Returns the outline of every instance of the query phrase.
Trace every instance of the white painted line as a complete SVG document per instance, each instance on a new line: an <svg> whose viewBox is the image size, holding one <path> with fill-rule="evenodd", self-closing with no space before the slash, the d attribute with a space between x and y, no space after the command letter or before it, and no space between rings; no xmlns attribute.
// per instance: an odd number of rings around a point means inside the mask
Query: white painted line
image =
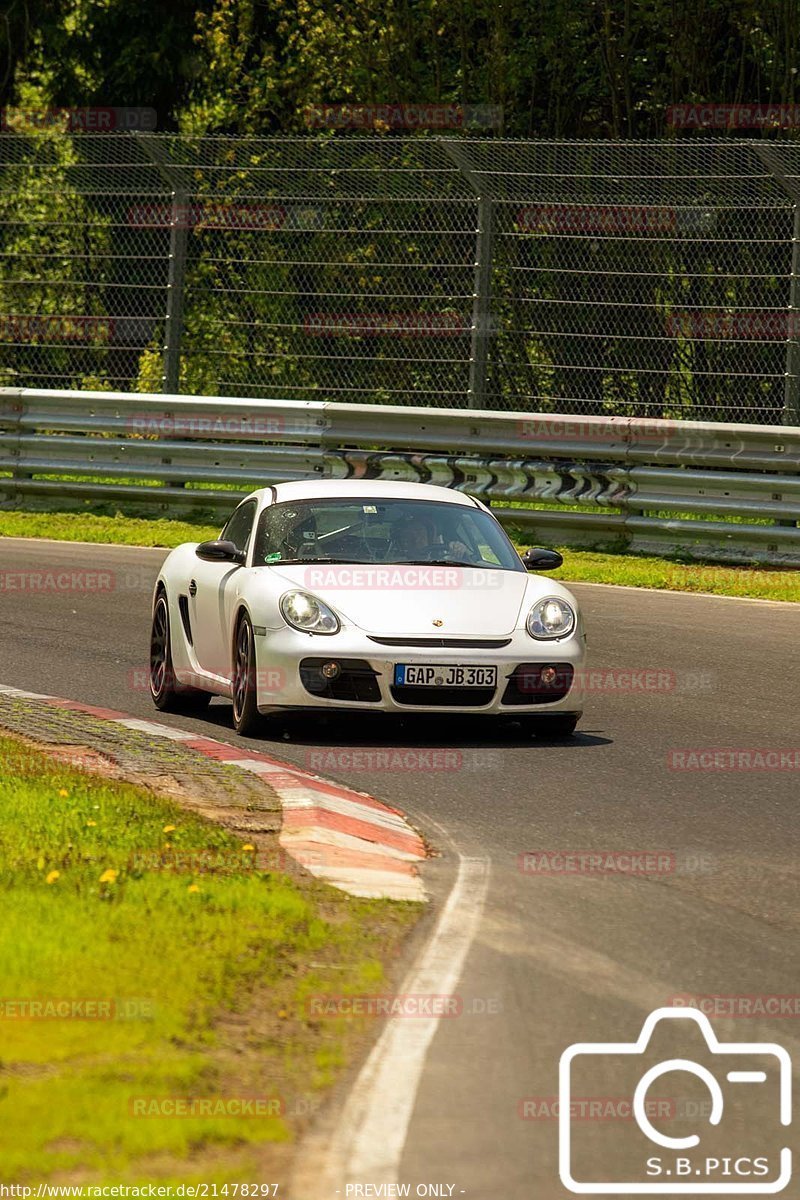
<svg viewBox="0 0 800 1200"><path fill-rule="evenodd" d="M51 700L50 696L15 688L8 686L0 686L0 694L21 698L43 700Z"/></svg>
<svg viewBox="0 0 800 1200"><path fill-rule="evenodd" d="M344 1190L346 1183L395 1183L426 1057L441 1018L433 1016L410 1019L390 1018L359 1075L345 1105L331 1145L330 1165L335 1173L335 1186ZM460 858L457 877L433 934L401 988L406 995L454 995L469 950L479 926L489 882L490 861L485 858Z"/></svg>
<svg viewBox="0 0 800 1200"><path fill-rule="evenodd" d="M136 718L114 719L115 724L137 731L177 741L185 741L196 740L198 735L171 727L163 724Z"/></svg>

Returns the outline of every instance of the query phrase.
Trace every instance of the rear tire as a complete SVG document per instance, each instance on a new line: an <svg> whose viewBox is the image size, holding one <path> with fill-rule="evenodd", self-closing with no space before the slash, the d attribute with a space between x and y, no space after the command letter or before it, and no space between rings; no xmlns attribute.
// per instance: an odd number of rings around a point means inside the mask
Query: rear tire
<svg viewBox="0 0 800 1200"><path fill-rule="evenodd" d="M543 740L556 740L567 739L573 736L578 722L579 717L573 714L554 714L554 715L531 719L525 723L530 731Z"/></svg>
<svg viewBox="0 0 800 1200"><path fill-rule="evenodd" d="M261 730L263 722L257 706L255 644L252 624L246 613L241 616L237 625L234 641L232 682L233 722L236 732L245 737L252 736Z"/></svg>
<svg viewBox="0 0 800 1200"><path fill-rule="evenodd" d="M154 608L151 631L149 681L151 696L156 707L161 711L191 714L200 712L206 708L211 698L210 694L199 689L181 686L176 680L172 661L169 610L166 592L162 591L158 594Z"/></svg>

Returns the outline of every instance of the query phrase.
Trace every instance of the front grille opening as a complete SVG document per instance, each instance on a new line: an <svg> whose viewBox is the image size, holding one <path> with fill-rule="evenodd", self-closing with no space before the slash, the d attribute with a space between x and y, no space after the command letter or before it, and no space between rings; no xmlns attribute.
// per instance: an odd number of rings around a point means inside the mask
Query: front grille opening
<svg viewBox="0 0 800 1200"><path fill-rule="evenodd" d="M429 706L479 707L490 704L494 697L496 688L433 687L419 687L413 686L391 687L391 695L399 705Z"/></svg>
<svg viewBox="0 0 800 1200"><path fill-rule="evenodd" d="M381 696L376 673L366 660L350 659L338 659L331 656L326 658L319 657L303 659L300 664L300 679L306 691L315 696L338 701L355 701L365 703L380 702ZM334 679L326 679L321 672L322 665L332 661L336 661L341 669L339 675Z"/></svg>
<svg viewBox="0 0 800 1200"><path fill-rule="evenodd" d="M381 637L368 635L369 640L381 645L397 647L448 648L482 648L487 649L502 648L510 644L511 638L493 639L456 638L436 637Z"/></svg>
<svg viewBox="0 0 800 1200"><path fill-rule="evenodd" d="M574 669L571 663L537 663L518 665L508 680L502 701L506 705L535 705L555 702L563 698L569 691L573 681ZM556 679L548 685L542 681L541 675L545 668L556 669Z"/></svg>

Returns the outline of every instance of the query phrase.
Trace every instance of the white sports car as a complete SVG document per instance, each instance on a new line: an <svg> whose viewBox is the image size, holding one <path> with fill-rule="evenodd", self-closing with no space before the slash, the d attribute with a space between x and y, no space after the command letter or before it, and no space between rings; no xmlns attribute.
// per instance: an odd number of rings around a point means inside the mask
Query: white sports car
<svg viewBox="0 0 800 1200"><path fill-rule="evenodd" d="M154 589L149 686L159 710L197 711L215 694L232 698L235 730L244 735L257 732L260 715L289 710L345 710L402 713L476 713L530 720L535 731L549 737L570 736L581 714L575 683L584 661L585 639L575 598L562 585L526 571L560 567L561 556L550 550L530 550L521 558L488 507L471 497L439 487L409 483L348 481L286 483L258 490L240 502L216 541L180 545L165 560Z"/></svg>

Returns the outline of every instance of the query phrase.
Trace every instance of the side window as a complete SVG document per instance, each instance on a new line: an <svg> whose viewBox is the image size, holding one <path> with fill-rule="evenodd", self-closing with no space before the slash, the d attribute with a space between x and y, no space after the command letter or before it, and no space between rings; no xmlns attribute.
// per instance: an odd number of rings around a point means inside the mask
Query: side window
<svg viewBox="0 0 800 1200"><path fill-rule="evenodd" d="M257 506L255 501L248 501L235 510L222 532L220 540L230 540L239 550L246 551L253 525Z"/></svg>

